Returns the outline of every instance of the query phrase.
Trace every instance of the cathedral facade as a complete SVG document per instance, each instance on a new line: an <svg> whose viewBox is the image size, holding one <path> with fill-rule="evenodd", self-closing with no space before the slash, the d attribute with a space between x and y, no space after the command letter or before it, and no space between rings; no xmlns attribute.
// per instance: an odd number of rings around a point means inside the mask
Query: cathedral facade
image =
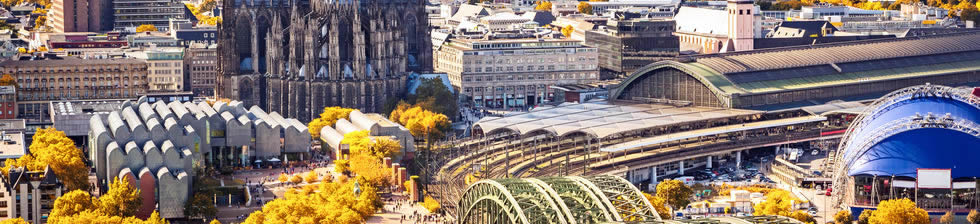
<svg viewBox="0 0 980 224"><path fill-rule="evenodd" d="M246 106L257 105L269 111L279 112L285 117L296 118L305 122L317 117L324 107L339 106L359 109L365 112L380 112L386 101L400 97L405 90L408 76L413 72L431 71L432 65L432 50L427 17L424 11L425 0L283 0L223 0L223 20L218 29L219 41L218 52L219 74L216 96L245 102Z"/></svg>

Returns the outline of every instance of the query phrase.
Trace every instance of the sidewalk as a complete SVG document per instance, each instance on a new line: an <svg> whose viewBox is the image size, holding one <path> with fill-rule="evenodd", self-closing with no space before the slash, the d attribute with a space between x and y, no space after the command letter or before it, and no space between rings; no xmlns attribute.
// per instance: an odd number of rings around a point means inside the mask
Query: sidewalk
<svg viewBox="0 0 980 224"><path fill-rule="evenodd" d="M392 201L386 201L384 207L381 212L369 217L366 223L384 224L403 223L418 223L441 224L449 224L454 222L446 220L445 221L432 215L423 207L417 203L405 201L407 196L399 194L392 194ZM421 217L429 217L429 221L423 221ZM403 216L405 220L401 220Z"/></svg>

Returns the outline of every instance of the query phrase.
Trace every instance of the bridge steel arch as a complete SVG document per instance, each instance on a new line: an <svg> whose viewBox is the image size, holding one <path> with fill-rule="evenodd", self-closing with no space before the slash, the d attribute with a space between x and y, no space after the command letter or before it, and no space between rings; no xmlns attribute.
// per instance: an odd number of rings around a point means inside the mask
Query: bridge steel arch
<svg viewBox="0 0 980 224"><path fill-rule="evenodd" d="M540 223L553 224L588 224L610 222L637 221L652 221L661 219L653 207L645 198L642 193L623 178L614 176L573 177L552 177L537 179L508 179L482 180L468 187L458 203L458 223L474 224L491 223L536 224Z"/></svg>

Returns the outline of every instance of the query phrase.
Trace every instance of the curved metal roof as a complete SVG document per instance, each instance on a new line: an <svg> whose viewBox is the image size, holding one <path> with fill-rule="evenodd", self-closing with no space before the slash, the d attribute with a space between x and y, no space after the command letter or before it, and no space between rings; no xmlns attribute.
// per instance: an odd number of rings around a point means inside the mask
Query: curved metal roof
<svg viewBox="0 0 980 224"><path fill-rule="evenodd" d="M602 138L619 133L679 123L710 119L756 114L761 112L748 110L701 107L682 107L654 104L612 105L602 101L578 104L574 103L567 103L554 107L540 107L529 112L506 117L486 117L475 123L474 128L482 129L484 133L492 133L504 131L514 132L524 135L535 132L544 132L552 135L563 136L578 133L582 133L598 138Z"/></svg>
<svg viewBox="0 0 980 224"><path fill-rule="evenodd" d="M916 168L930 168L953 169L953 177L980 177L980 163L976 163L976 158L980 158L980 151L970 150L980 144L980 98L969 93L967 89L960 89L942 86L925 85L911 87L893 92L872 104L866 110L851 126L840 147L842 152L838 159L843 165L837 168L835 176L875 175L916 177Z"/></svg>

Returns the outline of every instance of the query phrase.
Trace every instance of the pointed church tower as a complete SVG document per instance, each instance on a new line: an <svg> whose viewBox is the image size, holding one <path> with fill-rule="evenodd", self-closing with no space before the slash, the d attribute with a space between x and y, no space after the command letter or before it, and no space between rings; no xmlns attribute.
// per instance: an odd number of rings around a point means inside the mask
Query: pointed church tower
<svg viewBox="0 0 980 224"><path fill-rule="evenodd" d="M754 9L753 0L727 0L728 28L727 32L730 43L734 45L734 51L741 51L750 50L754 49L753 43L754 33L753 31L754 19L753 13Z"/></svg>

